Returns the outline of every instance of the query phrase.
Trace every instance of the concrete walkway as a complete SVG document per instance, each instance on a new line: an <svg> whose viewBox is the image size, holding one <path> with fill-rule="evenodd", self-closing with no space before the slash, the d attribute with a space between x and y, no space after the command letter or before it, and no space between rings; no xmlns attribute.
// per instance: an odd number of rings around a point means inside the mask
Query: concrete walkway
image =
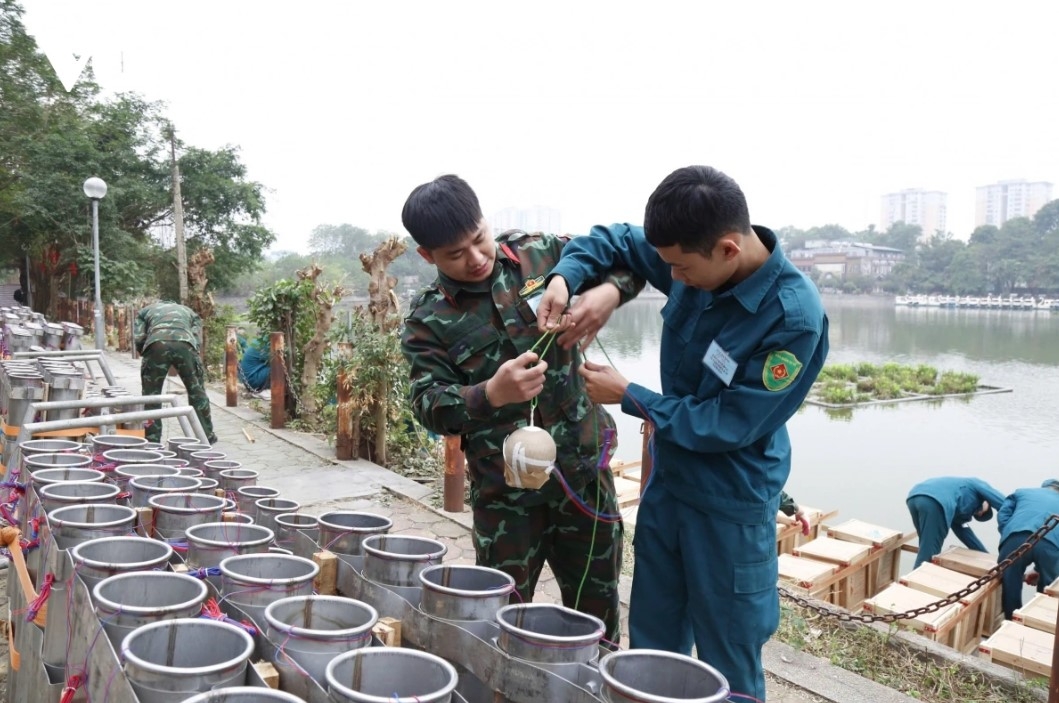
<svg viewBox="0 0 1059 703"><path fill-rule="evenodd" d="M258 483L278 489L283 497L301 502L301 512L317 514L336 509L364 510L386 515L393 520L393 533L434 537L448 546L445 562L474 564L474 552L470 536L470 513L442 513L432 505L436 487L423 485L364 460L336 461L333 447L320 437L290 430L270 430L263 412L249 407L247 398L241 396L239 408L226 408L224 394L211 389L212 413L218 441L215 448L261 474ZM768 678L768 700L772 703L808 703L816 700L836 703L904 703L913 699L836 667L823 660L802 654L781 643L769 642L764 653ZM108 353L108 360L118 384L133 392L139 392L139 362L124 354ZM544 573L536 598L543 602L560 602L558 589L552 575ZM169 378L163 393L182 393L184 389L176 377ZM623 582L623 593L628 593L628 584ZM172 431L179 431L174 421Z"/></svg>

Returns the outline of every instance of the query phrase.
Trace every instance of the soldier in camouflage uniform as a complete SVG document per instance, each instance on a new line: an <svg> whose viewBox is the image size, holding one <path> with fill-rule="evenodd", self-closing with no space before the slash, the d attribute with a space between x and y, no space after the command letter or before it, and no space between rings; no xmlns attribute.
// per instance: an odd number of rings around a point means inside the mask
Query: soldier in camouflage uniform
<svg viewBox="0 0 1059 703"><path fill-rule="evenodd" d="M134 330L136 348L141 357L141 382L143 395L160 395L170 366L175 367L188 393L188 402L194 409L211 444L217 441L212 425L210 403L204 388L204 371L199 352L202 330L201 318L190 308L176 303L163 301L146 306L137 313ZM162 427L160 421L154 421L145 429L147 441L157 442L161 440ZM146 405L147 409L158 408L160 405Z"/></svg>
<svg viewBox="0 0 1059 703"><path fill-rule="evenodd" d="M411 367L413 413L426 428L441 435L460 435L470 473L476 563L504 571L514 577L518 594L512 600L530 602L545 561L556 576L565 605L599 617L606 625L606 638L614 643L620 638L618 580L622 556L622 522L596 521L571 501L553 476L538 490L513 488L505 483L502 446L506 437L529 422L531 399L537 399L533 424L548 431L557 443L557 468L592 512L615 515L618 511L609 459L616 444L603 439L614 432L614 421L604 408L589 401L577 370L582 360L579 349L565 350L559 342L530 351L542 336L536 327L535 307L545 276L558 260L566 238L509 231L494 240L471 187L451 174L414 189L401 215L422 256L437 267L438 279L414 301L405 325L401 347ZM644 282L617 271L575 306L582 325L598 329L617 305L637 295Z"/></svg>

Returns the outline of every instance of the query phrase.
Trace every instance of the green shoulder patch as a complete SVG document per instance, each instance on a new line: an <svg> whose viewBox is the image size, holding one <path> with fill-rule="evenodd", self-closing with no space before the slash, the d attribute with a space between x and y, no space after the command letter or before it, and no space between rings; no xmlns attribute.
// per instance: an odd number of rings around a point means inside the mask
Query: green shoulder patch
<svg viewBox="0 0 1059 703"><path fill-rule="evenodd" d="M767 357L764 364L762 375L763 384L769 391L780 391L789 386L796 378L804 365L789 351L781 350L771 352Z"/></svg>

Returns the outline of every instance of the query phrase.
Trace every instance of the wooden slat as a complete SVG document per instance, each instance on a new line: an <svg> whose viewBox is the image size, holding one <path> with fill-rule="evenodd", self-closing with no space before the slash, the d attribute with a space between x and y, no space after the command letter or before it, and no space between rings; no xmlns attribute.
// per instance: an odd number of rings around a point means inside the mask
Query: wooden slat
<svg viewBox="0 0 1059 703"><path fill-rule="evenodd" d="M969 549L962 547L953 547L933 557L932 562L940 566L972 576L979 577L985 574L997 564L995 558L988 553Z"/></svg>
<svg viewBox="0 0 1059 703"><path fill-rule="evenodd" d="M937 600L936 596L898 584L894 584L864 602L864 611L881 614L898 613L923 607ZM947 629L947 626L961 615L964 606L955 603L944 607L933 613L926 613L913 619L900 621L923 633L939 633Z"/></svg>
<svg viewBox="0 0 1059 703"><path fill-rule="evenodd" d="M826 537L820 537L794 549L792 553L796 556L806 557L845 566L857 563L867 558L871 550L871 546L851 542L847 542Z"/></svg>
<svg viewBox="0 0 1059 703"><path fill-rule="evenodd" d="M827 536L836 539L870 545L876 548L895 546L901 542L903 535L900 531L872 524L856 519L851 519L837 525L827 527Z"/></svg>
<svg viewBox="0 0 1059 703"><path fill-rule="evenodd" d="M1059 599L1045 594L1036 594L1030 602L1013 612L1012 619L1034 629L1049 633L1054 635L1056 626L1057 616L1059 616Z"/></svg>
<svg viewBox="0 0 1059 703"><path fill-rule="evenodd" d="M979 652L993 662L1002 664L1019 671L1024 671L1043 676L1050 676L1054 635L1011 621L1005 621L997 632L979 646Z"/></svg>

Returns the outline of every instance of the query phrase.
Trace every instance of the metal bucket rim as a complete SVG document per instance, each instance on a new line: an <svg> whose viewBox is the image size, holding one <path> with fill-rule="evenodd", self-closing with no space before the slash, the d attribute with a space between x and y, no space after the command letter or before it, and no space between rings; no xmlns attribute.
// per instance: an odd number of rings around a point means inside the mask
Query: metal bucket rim
<svg viewBox="0 0 1059 703"><path fill-rule="evenodd" d="M89 466L92 462L91 457L81 455L71 451L72 452L53 452L28 454L23 454L23 460L26 465L42 470L46 468L56 468L69 467L73 468ZM56 464L52 463L46 464L40 463L43 457L55 457L57 456L74 458L78 460L73 463Z"/></svg>
<svg viewBox="0 0 1059 703"><path fill-rule="evenodd" d="M180 475L179 472L173 473L168 473L168 471L178 468L171 466L162 464L148 463L138 464L129 464L118 466L114 469L114 473L131 480L138 477L155 476L173 476ZM143 469L160 469L163 473L153 474L133 473L131 474L124 471L127 467L135 467L130 470L137 472Z"/></svg>
<svg viewBox="0 0 1059 703"><path fill-rule="evenodd" d="M133 630L121 641L120 654L123 659L150 673L168 675L178 674L189 675L200 675L221 672L238 665L240 660L245 660L249 666L249 660L253 653L255 645L253 638L242 628L220 621L197 618L180 618L149 623ZM225 661L209 665L203 665L192 667L164 666L145 659L129 649L130 640L137 637L142 637L156 629L186 627L192 626L211 629L220 628L238 636L244 646L241 654Z"/></svg>
<svg viewBox="0 0 1059 703"><path fill-rule="evenodd" d="M119 452L135 452L156 455L158 456L152 457L152 461L146 461L142 462L136 461L130 463L145 464L149 464L155 459L159 459L164 458L154 450L144 449L137 447L124 447L119 448L108 449L102 452L103 458L114 463L120 463L121 458L114 456L109 456Z"/></svg>
<svg viewBox="0 0 1059 703"><path fill-rule="evenodd" d="M150 496L148 502L149 506L163 512L179 514L193 514L207 512L213 510L222 510L225 505L225 499L220 497L207 494L190 492L167 492L163 494ZM173 498L178 498L186 501L194 500L219 501L215 506L200 506L194 507L178 505L166 505L165 502Z"/></svg>
<svg viewBox="0 0 1059 703"><path fill-rule="evenodd" d="M278 496L265 496L254 501L254 506L260 510L273 511L277 510L276 506L266 505L261 505L262 501L281 501L291 503L293 506L284 506L284 509L291 507L293 507L295 512L301 507L301 503L290 499L282 498ZM279 514L290 514L288 513L276 513Z"/></svg>
<svg viewBox="0 0 1059 703"><path fill-rule="evenodd" d="M265 526L249 523L219 522L210 522L190 526L185 529L185 536L190 544L193 540L196 545L201 545L207 547L230 547L241 546L254 547L271 542L274 538L274 532ZM236 525L236 529L240 530L252 527L251 532L258 530L265 532L267 536L257 538L247 541L241 541L237 543L223 541L202 537L194 533L208 528L222 527L228 529Z"/></svg>
<svg viewBox="0 0 1059 703"><path fill-rule="evenodd" d="M152 548L156 546L161 549L161 554L156 558L135 562L121 562L120 566L132 570L142 570L157 564L167 563L172 558L174 551L170 545L164 542L137 536L127 535L123 536L113 536L97 538L83 542L70 549L71 555L75 562L90 568L102 569L119 565L119 562L107 562L84 557L84 551L100 544L121 541L137 540L136 545L149 544Z"/></svg>
<svg viewBox="0 0 1059 703"><path fill-rule="evenodd" d="M425 589L440 593L467 598L491 598L512 593L515 589L515 580L511 575L497 569L475 565L459 564L440 564L427 567L418 574L421 584ZM449 587L433 581L429 580L429 576L444 570L453 570L482 572L502 576L506 582L506 585L494 588L473 591Z"/></svg>
<svg viewBox="0 0 1059 703"><path fill-rule="evenodd" d="M73 528L82 527L98 529L104 528L117 527L131 519L135 521L137 513L133 508L112 504L106 504L86 503L60 507L48 514L48 521L58 526L68 526ZM106 522L87 522L67 520L60 513L65 511L72 512L76 510L85 510L89 508L95 508L109 510L114 510L125 513L126 517Z"/></svg>
<svg viewBox="0 0 1059 703"><path fill-rule="evenodd" d="M225 558L218 565L224 576L242 583L267 586L298 580L314 579L318 576L320 568L318 564L309 559L294 555L266 553L264 554L257 554L237 555ZM283 559L304 566L310 567L307 574L279 579L253 576L232 571L233 563L237 565L240 561L249 561L262 558Z"/></svg>
<svg viewBox="0 0 1059 703"><path fill-rule="evenodd" d="M71 440L66 440L49 438L47 439L27 440L19 444L24 454L27 448L33 453L66 454L80 450L83 446L82 444ZM65 450L57 450L52 449L48 450L42 449L38 450L33 445L36 443L64 443L72 446Z"/></svg>
<svg viewBox="0 0 1059 703"><path fill-rule="evenodd" d="M454 666L444 659L431 653L412 649L388 647L367 647L346 652L338 655L329 662L325 671L325 682L328 687L335 687L344 697L358 699L366 703L413 703L428 696L434 697L452 694L458 683L458 675ZM387 656L424 660L439 666L448 676L448 681L437 691L417 695L401 696L376 696L351 689L337 680L333 672L348 660L358 657L380 657Z"/></svg>
<svg viewBox="0 0 1059 703"><path fill-rule="evenodd" d="M227 686L196 694L191 697L183 699L182 703L228 703L229 699L233 697L237 700L241 699L245 696L251 700L255 697L279 703L304 703L303 699L299 697L281 690L256 686Z"/></svg>
<svg viewBox="0 0 1059 703"><path fill-rule="evenodd" d="M81 471L93 473L90 477L78 480L78 482L87 482L91 483L102 482L105 478L105 474L99 470L78 466L59 467L53 466L47 469L41 469L32 473L30 479L30 483L35 486L52 484L58 482L66 482L61 479L51 479L49 474L58 472Z"/></svg>
<svg viewBox="0 0 1059 703"><path fill-rule="evenodd" d="M277 497L279 497L280 491L274 488L266 486L250 485L252 486L240 486L236 491L237 495L242 495L249 498L254 497L251 492L262 490L269 491L273 491L276 493L256 496L255 499ZM250 493L243 492L249 489Z"/></svg>
<svg viewBox="0 0 1059 703"><path fill-rule="evenodd" d="M318 527L319 523L318 517L307 513L296 512L280 513L272 518L277 524L294 529L310 529ZM286 519L291 517L306 518L313 520L312 524L306 525L295 524L287 521Z"/></svg>
<svg viewBox="0 0 1059 703"><path fill-rule="evenodd" d="M313 595L293 596L279 599L267 605L264 611L264 618L269 626L284 634L298 638L319 638L321 633L326 633L326 638L335 639L355 636L370 632L379 618L379 613L375 608L366 602L342 596L314 594ZM303 604L307 601L334 603L345 606L351 605L367 612L369 617L367 623L352 628L332 629L307 628L290 624L278 619L273 611L297 603Z"/></svg>
<svg viewBox="0 0 1059 703"><path fill-rule="evenodd" d="M92 597L95 604L101 609L113 614L147 615L154 613L163 613L167 611L183 610L194 606L196 601L203 603L210 594L205 582L194 577L179 573L164 571L132 571L125 573L120 573L103 579L92 588ZM121 603L112 600L103 595L102 591L124 580L145 578L158 580L162 579L184 583L189 585L194 584L199 594L185 601L161 606L138 606Z"/></svg>
<svg viewBox="0 0 1059 703"><path fill-rule="evenodd" d="M224 458L226 459L214 459L204 462L205 466L221 471L232 470L242 470L242 464L238 461ZM215 466L216 463L229 463L236 465L223 469L219 467ZM252 470L248 469L246 470L250 471Z"/></svg>
<svg viewBox="0 0 1059 703"><path fill-rule="evenodd" d="M362 551L367 555L377 558L392 561L413 562L430 561L444 557L448 548L445 544L435 539L411 535L373 534L364 538L361 544ZM404 542L438 545L441 549L426 553L407 554L388 551L374 546L374 543L385 539L405 541Z"/></svg>
<svg viewBox="0 0 1059 703"><path fill-rule="evenodd" d="M247 469L240 467L238 468L224 469L219 471L219 475L224 478L233 479L256 478L258 477L260 472L252 469ZM230 472L240 472L252 474L252 476L240 476L230 475ZM207 465L213 462L206 462Z"/></svg>
<svg viewBox="0 0 1059 703"><path fill-rule="evenodd" d="M392 520L384 516L362 511L330 511L317 517L319 525L327 528L332 531L338 531L350 533L365 533L369 531L376 531L382 529L388 529L392 528ZM364 516L383 521L382 524L370 526L352 526L335 523L328 520L327 518L332 515L353 516Z"/></svg>
<svg viewBox="0 0 1059 703"><path fill-rule="evenodd" d="M645 703L673 703L674 697L654 695L635 688L616 679L610 671L614 664L624 658L644 658L648 660L666 659L680 662L692 668L706 672L718 680L720 687L717 693L705 697L691 698L680 698L681 703L718 703L728 700L731 693L727 679L721 672L707 663L688 656L662 650L648 649L635 649L610 652L599 661L598 670L605 685L614 689L623 696ZM645 660L645 664L651 663Z"/></svg>
<svg viewBox="0 0 1059 703"><path fill-rule="evenodd" d="M109 494L92 497L105 499L114 498L122 491L119 486L101 481L63 481L44 484L37 489L39 496L42 500L46 498L59 501L71 498L75 498L78 496L52 495L52 492L67 486L88 486L106 488Z"/></svg>
<svg viewBox="0 0 1059 703"><path fill-rule="evenodd" d="M540 641L552 644L574 644L581 643L587 645L593 640L598 641L605 635L605 626L602 620L594 616L556 604L544 603L519 603L506 605L499 608L496 614L496 622L501 629L525 641ZM521 628L507 621L504 616L511 612L521 610L557 610L575 617L590 621L597 628L594 633L572 636L563 636L547 634Z"/></svg>
<svg viewBox="0 0 1059 703"><path fill-rule="evenodd" d="M146 492L190 492L195 490L201 486L201 482L196 478L180 476L179 474L165 475L167 474L157 474L153 475L141 475L135 476L130 479L130 484L139 490ZM146 485L139 480L152 478L180 478L195 482L195 485L176 487L177 488Z"/></svg>

